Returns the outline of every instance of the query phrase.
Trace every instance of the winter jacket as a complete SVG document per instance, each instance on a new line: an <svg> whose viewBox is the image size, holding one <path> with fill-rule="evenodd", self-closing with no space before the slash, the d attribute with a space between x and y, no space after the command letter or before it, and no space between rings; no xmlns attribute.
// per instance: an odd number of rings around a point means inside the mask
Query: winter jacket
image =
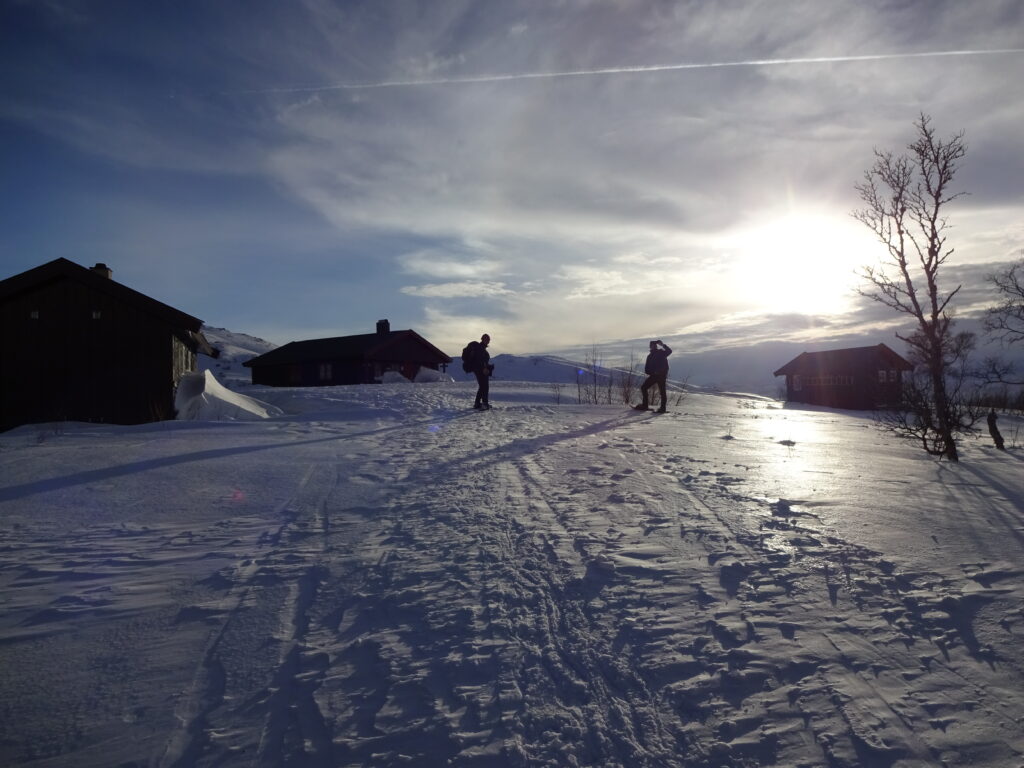
<svg viewBox="0 0 1024 768"><path fill-rule="evenodd" d="M488 370L490 355L486 348L480 342L475 342L473 359L471 366L471 371L486 373Z"/></svg>
<svg viewBox="0 0 1024 768"><path fill-rule="evenodd" d="M666 345L662 345L661 348L652 350L647 357L645 365L645 374L649 375L656 374L667 373L669 369L667 358L672 354L672 350Z"/></svg>

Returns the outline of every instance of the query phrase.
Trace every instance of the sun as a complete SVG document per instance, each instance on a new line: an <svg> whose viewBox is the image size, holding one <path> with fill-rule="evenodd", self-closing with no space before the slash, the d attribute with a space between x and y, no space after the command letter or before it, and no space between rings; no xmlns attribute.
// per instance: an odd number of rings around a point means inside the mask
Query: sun
<svg viewBox="0 0 1024 768"><path fill-rule="evenodd" d="M737 297L753 312L815 314L841 314L850 308L861 280L856 271L871 259L871 239L862 226L848 216L812 211L800 213L791 212L765 219L736 234L729 246L735 257L734 274Z"/></svg>

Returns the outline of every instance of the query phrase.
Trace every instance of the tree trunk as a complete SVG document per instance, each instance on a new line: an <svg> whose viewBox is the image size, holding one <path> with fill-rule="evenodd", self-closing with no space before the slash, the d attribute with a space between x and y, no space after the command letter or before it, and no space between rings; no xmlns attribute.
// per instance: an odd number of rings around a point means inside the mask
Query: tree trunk
<svg viewBox="0 0 1024 768"><path fill-rule="evenodd" d="M944 455L952 462L958 462L959 458L955 440L953 426L950 422L950 407L946 391L944 369L941 359L933 360L930 369L933 387L934 405L936 413L936 423L945 448Z"/></svg>

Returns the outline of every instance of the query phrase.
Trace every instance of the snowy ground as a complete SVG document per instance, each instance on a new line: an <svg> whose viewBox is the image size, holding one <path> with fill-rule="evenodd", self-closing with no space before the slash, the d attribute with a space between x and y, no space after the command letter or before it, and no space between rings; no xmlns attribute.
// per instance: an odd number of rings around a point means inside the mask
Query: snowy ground
<svg viewBox="0 0 1024 768"><path fill-rule="evenodd" d="M966 444L960 465L935 462L912 445L881 434L864 415L780 408L769 400L694 394L663 416L610 407L555 404L551 386L495 382L490 413L470 411L470 384L387 385L298 390L245 389L286 412L265 420L165 423L134 427L75 425L24 427L0 436L0 764L52 766L884 766L1024 766L1024 451L996 452L985 439ZM1016 424L1002 420L1009 443Z"/></svg>

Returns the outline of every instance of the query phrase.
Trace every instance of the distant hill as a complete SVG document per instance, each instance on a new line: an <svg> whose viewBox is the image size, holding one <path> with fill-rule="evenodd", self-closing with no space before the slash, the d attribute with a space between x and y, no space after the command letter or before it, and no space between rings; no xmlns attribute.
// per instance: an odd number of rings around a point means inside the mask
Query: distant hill
<svg viewBox="0 0 1024 768"><path fill-rule="evenodd" d="M215 359L203 355L199 355L199 371L211 370L222 384L233 388L240 384L248 384L251 380L250 370L243 367L243 363L274 349L277 345L260 338L219 328L204 325L202 330L204 335L213 347L220 351L220 356Z"/></svg>
<svg viewBox="0 0 1024 768"><path fill-rule="evenodd" d="M847 334L817 341L768 341L707 348L713 339L693 336L664 336L665 340L675 351L669 359L671 368L670 379L686 380L688 384L705 390L751 393L777 398L784 389L784 379L774 377L772 373L803 352L811 352L886 344L899 354L907 356L906 345L890 330L860 334ZM958 319L957 329L976 333L978 347L972 357L978 365L987 357L998 356L1014 364L1019 378L1024 378L1024 344L1006 349L986 336L977 318ZM598 355L616 366L634 354L641 370L648 346L648 339L635 339L603 344L596 347ZM577 347L552 351L555 359L586 359L593 354L593 348Z"/></svg>

